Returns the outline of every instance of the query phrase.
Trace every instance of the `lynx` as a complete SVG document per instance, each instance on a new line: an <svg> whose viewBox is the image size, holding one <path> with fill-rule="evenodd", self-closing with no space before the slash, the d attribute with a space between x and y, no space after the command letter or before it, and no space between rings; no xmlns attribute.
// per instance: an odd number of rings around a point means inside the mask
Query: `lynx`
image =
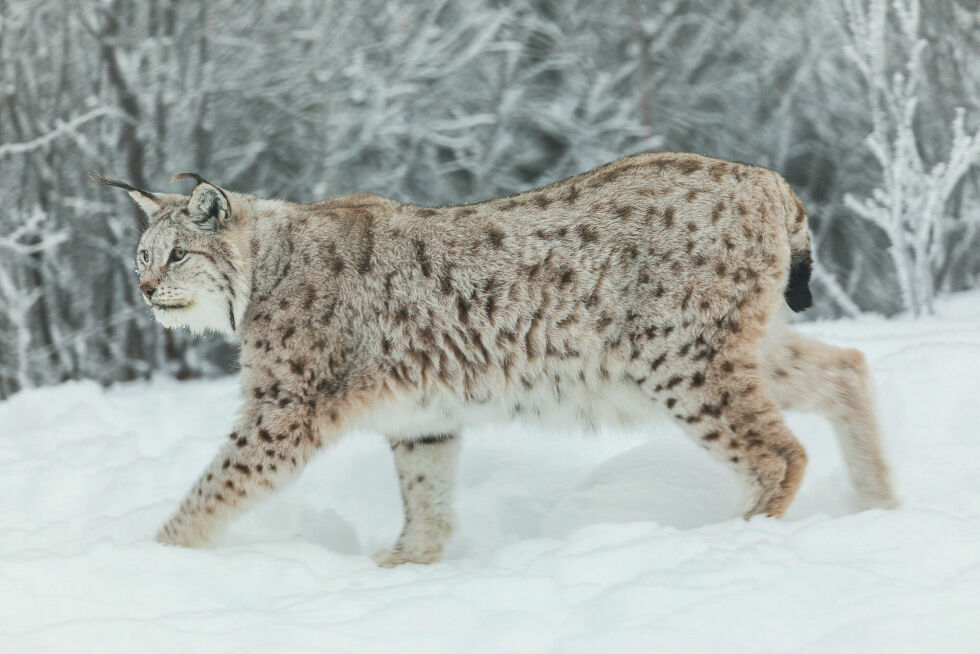
<svg viewBox="0 0 980 654"><path fill-rule="evenodd" d="M789 329L783 303L798 311L810 306L810 251L806 212L784 179L765 168L683 153L643 153L531 191L475 204L437 207L412 206L374 195L354 195L312 204L297 204L231 192L185 172L197 182L190 196L154 193L94 175L95 181L124 188L150 218L136 256L142 295L161 324L224 332L239 339L243 409L220 451L157 536L164 543L186 546L206 545L224 523L295 477L317 451L352 428L380 431L390 440L406 516L395 546L375 556L381 566L439 561L453 526L452 498L461 429L479 421L525 417L562 427L644 423L664 411L698 444L745 480L750 497L745 515L783 516L801 482L807 454L784 424L780 409L814 410L831 420L852 481L867 506L896 505L880 444L867 365L859 351L825 345Z"/></svg>

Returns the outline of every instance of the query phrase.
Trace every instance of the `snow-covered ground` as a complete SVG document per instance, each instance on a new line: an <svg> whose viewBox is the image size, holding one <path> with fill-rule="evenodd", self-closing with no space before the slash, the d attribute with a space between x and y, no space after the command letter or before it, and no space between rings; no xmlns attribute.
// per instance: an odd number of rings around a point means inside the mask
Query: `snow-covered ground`
<svg viewBox="0 0 980 654"><path fill-rule="evenodd" d="M872 362L886 438L903 509L856 512L830 428L820 419L792 413L788 421L811 455L806 480L786 520L734 518L737 491L733 478L670 424L653 425L644 433L558 438L519 425L466 434L457 504L458 528L443 564L379 569L368 555L392 543L401 525L401 508L390 453L379 435L356 434L319 456L297 482L231 527L216 548L190 551L157 545L151 538L225 437L238 401L234 379L183 384L165 380L103 389L93 383L74 383L22 393L0 404L0 652L220 652L224 651L427 652L980 652L980 294L971 292L943 302L938 317L914 321L870 319L809 324L803 330L829 342L862 348Z"/></svg>

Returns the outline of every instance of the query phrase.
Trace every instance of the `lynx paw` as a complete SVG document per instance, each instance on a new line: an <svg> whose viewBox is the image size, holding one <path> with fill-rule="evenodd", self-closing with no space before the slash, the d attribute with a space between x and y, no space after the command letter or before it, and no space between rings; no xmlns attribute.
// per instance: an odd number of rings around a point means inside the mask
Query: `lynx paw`
<svg viewBox="0 0 980 654"><path fill-rule="evenodd" d="M376 552L373 557L380 567L391 568L406 563L428 564L436 562L441 559L441 551L414 552L410 551L406 551L396 547L395 549L386 549Z"/></svg>
<svg viewBox="0 0 980 654"><path fill-rule="evenodd" d="M858 505L861 510L877 509L890 510L899 508L901 504L897 497L889 492L884 493L874 494L867 493L860 496L858 500Z"/></svg>
<svg viewBox="0 0 980 654"><path fill-rule="evenodd" d="M175 528L172 523L168 523L161 528L156 534L155 539L159 543L167 545L192 548L203 547L207 545L206 540L186 530Z"/></svg>

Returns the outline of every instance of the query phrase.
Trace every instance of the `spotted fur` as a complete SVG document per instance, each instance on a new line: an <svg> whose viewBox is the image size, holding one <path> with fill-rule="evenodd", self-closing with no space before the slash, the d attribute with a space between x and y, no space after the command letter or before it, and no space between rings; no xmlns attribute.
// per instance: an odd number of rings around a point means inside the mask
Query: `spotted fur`
<svg viewBox="0 0 980 654"><path fill-rule="evenodd" d="M452 526L451 496L460 430L469 423L524 416L555 426L646 422L659 411L670 415L694 441L742 476L753 494L746 514L783 515L799 486L807 455L783 423L780 408L807 408L828 416L837 431L854 483L869 505L890 506L894 501L879 441L867 368L860 353L818 343L787 329L783 301L792 261L809 261L809 239L803 206L781 176L765 169L684 153L639 154L527 193L465 206L419 207L368 194L303 205L226 192L201 180L190 198L129 190L151 216L139 250L141 285L161 323L230 332L240 339L243 407L233 433L158 536L163 543L203 545L229 519L294 476L317 451L354 427L382 431L393 444L407 520L396 547L378 557L382 565L439 560ZM792 301L799 309L810 294L801 273L794 278ZM188 253L177 263L170 259L177 246Z"/></svg>

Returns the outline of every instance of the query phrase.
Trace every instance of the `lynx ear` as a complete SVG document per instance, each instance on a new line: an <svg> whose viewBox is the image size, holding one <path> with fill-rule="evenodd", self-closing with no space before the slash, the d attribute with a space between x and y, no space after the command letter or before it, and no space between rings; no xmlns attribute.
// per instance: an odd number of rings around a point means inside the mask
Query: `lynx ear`
<svg viewBox="0 0 980 654"><path fill-rule="evenodd" d="M102 177L93 171L89 171L88 176L94 181L99 184L121 188L127 191L129 195L144 212L148 217L152 217L161 207L160 199L153 193L134 187L127 183ZM145 229L147 225L145 221L141 221L141 227Z"/></svg>
<svg viewBox="0 0 980 654"><path fill-rule="evenodd" d="M159 210L161 206L155 197L152 197L141 191L129 191L128 194L144 212L148 217L152 217Z"/></svg>
<svg viewBox="0 0 980 654"><path fill-rule="evenodd" d="M196 180L197 184L190 197L187 208L190 215L190 221L193 227L201 231L209 233L215 233L227 226L231 209L230 202L225 192L218 187L208 182L195 173L182 173L173 177L171 181L176 181L187 178L192 178Z"/></svg>

